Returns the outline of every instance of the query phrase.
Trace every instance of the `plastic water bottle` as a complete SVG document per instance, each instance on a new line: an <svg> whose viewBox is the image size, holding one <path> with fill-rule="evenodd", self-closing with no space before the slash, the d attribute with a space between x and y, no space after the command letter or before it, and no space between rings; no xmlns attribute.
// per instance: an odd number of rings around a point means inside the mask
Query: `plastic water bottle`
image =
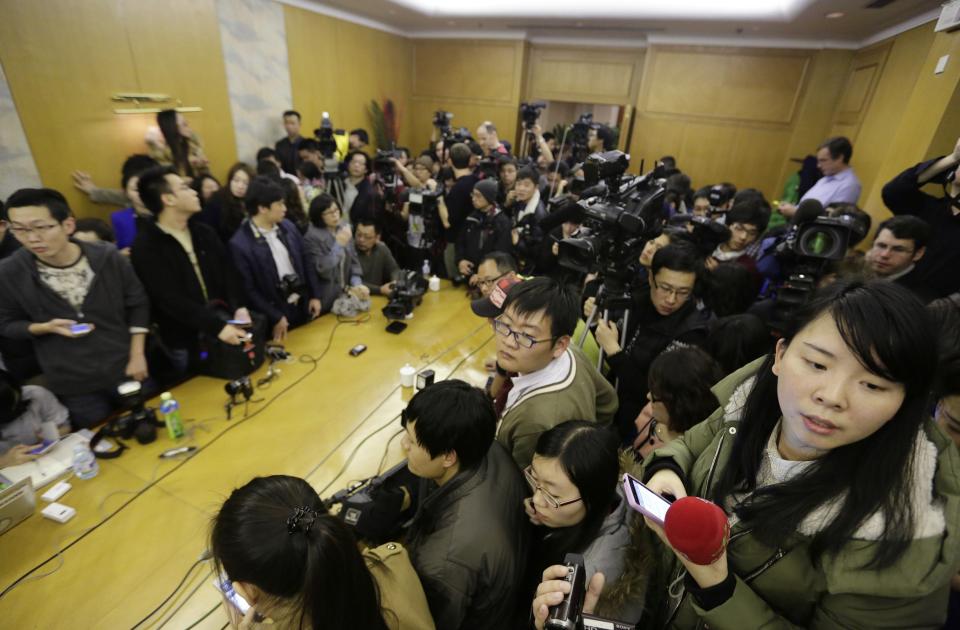
<svg viewBox="0 0 960 630"><path fill-rule="evenodd" d="M429 260L424 260L422 267L422 274L424 278L429 279L431 275L431 268Z"/></svg>
<svg viewBox="0 0 960 630"><path fill-rule="evenodd" d="M85 480L95 477L99 471L99 466L95 457L87 443L74 446L72 468L76 477Z"/></svg>
<svg viewBox="0 0 960 630"><path fill-rule="evenodd" d="M160 410L162 415L169 435L171 439L178 439L184 435L184 431L179 409L179 405L170 392L165 392L161 394L161 401Z"/></svg>

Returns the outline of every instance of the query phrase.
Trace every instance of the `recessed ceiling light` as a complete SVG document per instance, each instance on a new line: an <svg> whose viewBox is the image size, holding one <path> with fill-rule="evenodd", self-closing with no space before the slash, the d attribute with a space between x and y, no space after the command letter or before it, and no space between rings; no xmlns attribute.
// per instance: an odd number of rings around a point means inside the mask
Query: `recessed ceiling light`
<svg viewBox="0 0 960 630"><path fill-rule="evenodd" d="M826 13L825 16L826 19L837 19L841 18L845 16L845 12L836 11L838 12L834 12Z"/></svg>

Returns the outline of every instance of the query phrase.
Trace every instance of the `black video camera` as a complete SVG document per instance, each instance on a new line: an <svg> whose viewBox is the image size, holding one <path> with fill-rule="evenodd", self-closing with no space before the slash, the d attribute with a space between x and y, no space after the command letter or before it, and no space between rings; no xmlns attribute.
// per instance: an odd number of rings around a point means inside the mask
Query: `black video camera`
<svg viewBox="0 0 960 630"><path fill-rule="evenodd" d="M411 501L412 505L405 513L402 507L405 489L412 500L416 495L420 480L408 471L406 459L380 475L353 483L323 501L328 510L336 504L342 505L338 517L354 529L358 538L367 542L377 545L396 539L406 514L412 514L415 510L415 501Z"/></svg>
<svg viewBox="0 0 960 630"><path fill-rule="evenodd" d="M239 394L246 400L250 400L253 395L253 386L249 376L244 376L240 378L229 382L225 384L224 388L227 394L234 400Z"/></svg>
<svg viewBox="0 0 960 630"><path fill-rule="evenodd" d="M530 130L536 125L540 115L541 110L547 106L546 102L540 101L529 103L523 102L520 106L520 112L523 123L525 129Z"/></svg>
<svg viewBox="0 0 960 630"><path fill-rule="evenodd" d="M305 283L296 273L284 275L278 282L278 287L285 299L289 299L292 295L296 294L302 296L305 292Z"/></svg>
<svg viewBox="0 0 960 630"><path fill-rule="evenodd" d="M693 242L699 252L705 257L711 255L720 244L728 242L731 236L730 228L723 224L705 217L688 214L678 214L667 220L674 230L684 230Z"/></svg>
<svg viewBox="0 0 960 630"><path fill-rule="evenodd" d="M426 290L427 282L418 272L410 270L399 270L394 273L392 290L390 291L388 304L381 311L387 319L393 321L404 319L413 312L414 308L422 302L422 297Z"/></svg>
<svg viewBox="0 0 960 630"><path fill-rule="evenodd" d="M624 177L630 159L619 150L589 155L583 166L588 194L592 191L599 193L579 201L578 206L584 211L580 237L563 239L559 244L559 261L561 265L582 273L597 272L609 279L619 278L622 282L613 283L626 285L632 266L637 260L645 242L658 233L665 219L662 201L665 191L662 180L654 180L651 176Z"/></svg>
<svg viewBox="0 0 960 630"><path fill-rule="evenodd" d="M319 145L321 153L327 161L334 158L337 150L337 145L334 137L335 131L328 112L323 112L320 127L314 130L314 134ZM325 165L325 171L328 170L329 165ZM338 130L342 133L343 130Z"/></svg>
<svg viewBox="0 0 960 630"><path fill-rule="evenodd" d="M441 110L439 110L434 113L432 124L443 132L445 130L449 130L451 125L451 120L455 117L453 113Z"/></svg>
<svg viewBox="0 0 960 630"><path fill-rule="evenodd" d="M566 594L562 602L550 608L548 617L544 625L545 630L631 630L635 625L627 623L606 619L585 613L582 610L587 588L587 579L583 556L575 553L567 553L564 561L568 571L565 579L571 586L570 592Z"/></svg>

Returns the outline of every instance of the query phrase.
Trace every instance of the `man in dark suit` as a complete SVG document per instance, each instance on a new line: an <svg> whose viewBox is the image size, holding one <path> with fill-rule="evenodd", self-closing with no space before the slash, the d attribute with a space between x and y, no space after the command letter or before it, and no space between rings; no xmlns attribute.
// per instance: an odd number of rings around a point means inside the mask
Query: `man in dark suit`
<svg viewBox="0 0 960 630"><path fill-rule="evenodd" d="M300 143L303 139L300 133L301 121L301 117L300 113L294 110L288 110L283 113L283 124L288 136L280 140L275 143L275 148L278 159L280 160L282 169L287 173L292 175L296 175L300 159L298 151Z"/></svg>

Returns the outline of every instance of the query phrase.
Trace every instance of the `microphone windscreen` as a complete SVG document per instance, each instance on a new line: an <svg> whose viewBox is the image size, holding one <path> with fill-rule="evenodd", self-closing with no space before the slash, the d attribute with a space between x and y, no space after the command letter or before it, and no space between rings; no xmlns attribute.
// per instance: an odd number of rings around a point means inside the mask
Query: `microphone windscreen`
<svg viewBox="0 0 960 630"><path fill-rule="evenodd" d="M672 547L694 563L700 565L708 565L719 559L726 547L730 530L727 516L721 508L713 503L698 497L688 497L673 502L667 511L664 524L665 533Z"/></svg>
<svg viewBox="0 0 960 630"><path fill-rule="evenodd" d="M822 203L818 200L813 198L801 201L798 206L792 221L793 225L799 225L811 221L825 213Z"/></svg>

